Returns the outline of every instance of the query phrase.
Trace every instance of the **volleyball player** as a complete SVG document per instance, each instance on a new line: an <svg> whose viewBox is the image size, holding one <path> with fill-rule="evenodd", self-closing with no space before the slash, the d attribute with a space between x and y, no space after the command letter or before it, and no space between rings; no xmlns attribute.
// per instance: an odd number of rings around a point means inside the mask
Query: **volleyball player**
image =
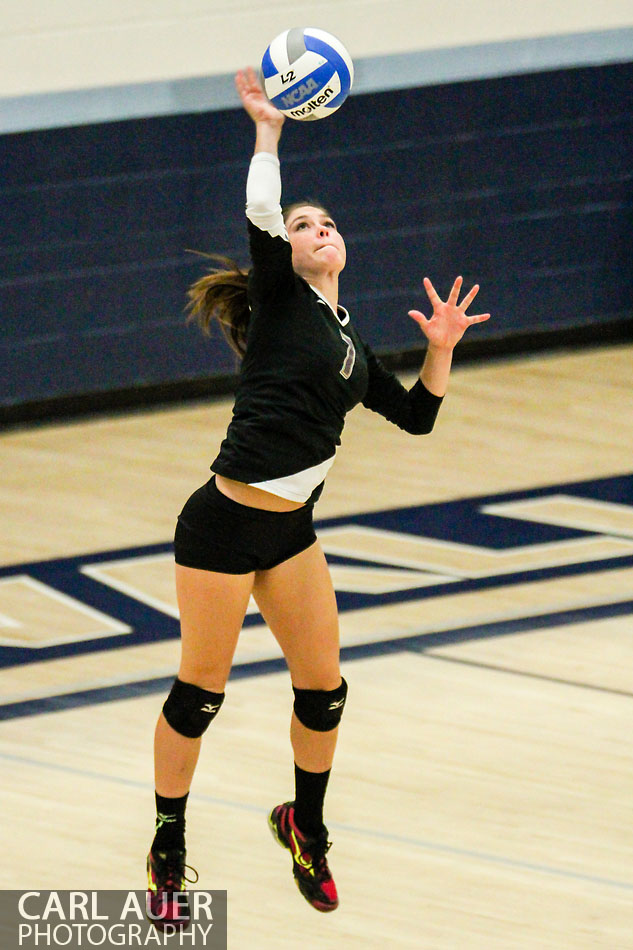
<svg viewBox="0 0 633 950"><path fill-rule="evenodd" d="M430 433L446 390L453 349L468 327L489 317L465 315L478 291L477 285L458 303L462 280L458 277L444 303L428 279L423 282L434 312L429 319L412 310L428 344L420 377L409 391L383 366L356 331L346 310L339 304L338 281L346 261L345 243L328 211L316 202L294 204L282 213L278 145L284 119L264 95L252 69L236 74L236 85L245 110L255 123L255 148L248 175L246 212L252 265L248 275L230 262L200 279L190 290L192 311L204 329L218 318L242 360L232 420L212 467L213 478L189 498L178 519L175 538L176 579L181 621L182 656L178 674L158 720L155 737L156 831L148 858L149 902L153 916L182 927L188 925L188 910L176 896L186 888L185 807L204 732L221 707L237 640L251 594L285 655L295 695L290 732L295 772L295 798L272 809L268 822L277 841L291 852L294 877L303 896L318 911L333 911L339 901L326 856L330 845L323 819L323 805L348 687L339 669L339 633L335 597L326 562L313 528L313 509L339 444L346 412L360 402L410 433Z"/></svg>

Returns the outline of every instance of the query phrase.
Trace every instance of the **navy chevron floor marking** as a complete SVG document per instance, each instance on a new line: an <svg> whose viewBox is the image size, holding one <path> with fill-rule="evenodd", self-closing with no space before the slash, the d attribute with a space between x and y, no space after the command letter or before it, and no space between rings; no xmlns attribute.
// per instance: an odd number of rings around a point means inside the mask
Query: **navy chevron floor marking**
<svg viewBox="0 0 633 950"><path fill-rule="evenodd" d="M560 492L582 498L623 504L633 504L633 474L584 482L548 486L537 489L422 506L413 506L321 521L318 528L354 524L503 549L510 547L589 536L590 532L485 515L479 510L486 504L543 497ZM56 658L177 638L179 633L177 620L79 572L83 565L105 564L118 559L171 552L171 543L154 545L0 568L0 578L25 573L131 626L134 632L124 637L115 636L39 649L0 647L0 668ZM486 637L498 636L605 617L622 616L633 612L633 601L605 605L447 631L343 648L344 661L408 650L423 652L433 646ZM633 556L469 580L383 595L338 594L340 611L474 590L593 572L633 565ZM165 691L170 681L161 678L0 705L0 719L10 719ZM232 678L260 675L286 668L282 658L234 667ZM258 615L246 617L245 626L261 623ZM363 563L352 559L331 558L336 562Z"/></svg>

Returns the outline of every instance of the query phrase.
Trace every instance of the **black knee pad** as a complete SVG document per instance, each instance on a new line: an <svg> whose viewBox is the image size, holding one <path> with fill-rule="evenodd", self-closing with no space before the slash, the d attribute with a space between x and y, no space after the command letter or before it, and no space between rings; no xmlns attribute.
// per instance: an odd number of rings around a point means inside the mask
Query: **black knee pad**
<svg viewBox="0 0 633 950"><path fill-rule="evenodd" d="M294 710L297 717L302 724L312 730L322 732L331 731L337 727L341 719L348 689L346 681L342 678L341 685L332 691L300 689L293 687L295 697L294 704Z"/></svg>
<svg viewBox="0 0 633 950"><path fill-rule="evenodd" d="M176 678L169 695L163 706L163 715L170 726L178 733L189 738L197 738L203 735L212 720L218 712L224 700L224 693L214 693L191 684L185 683Z"/></svg>

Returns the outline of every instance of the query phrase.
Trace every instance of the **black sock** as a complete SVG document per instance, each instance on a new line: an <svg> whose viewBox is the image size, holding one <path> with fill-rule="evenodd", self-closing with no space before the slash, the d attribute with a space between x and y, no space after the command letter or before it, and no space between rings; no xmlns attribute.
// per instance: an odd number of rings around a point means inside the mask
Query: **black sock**
<svg viewBox="0 0 633 950"><path fill-rule="evenodd" d="M318 773L305 771L295 764L295 794L294 817L299 830L309 837L317 837L323 829L323 807L326 790L330 774L330 770Z"/></svg>
<svg viewBox="0 0 633 950"><path fill-rule="evenodd" d="M185 811L188 797L188 793L179 798L167 798L155 793L157 813L155 835L151 850L164 851L175 849L185 850Z"/></svg>

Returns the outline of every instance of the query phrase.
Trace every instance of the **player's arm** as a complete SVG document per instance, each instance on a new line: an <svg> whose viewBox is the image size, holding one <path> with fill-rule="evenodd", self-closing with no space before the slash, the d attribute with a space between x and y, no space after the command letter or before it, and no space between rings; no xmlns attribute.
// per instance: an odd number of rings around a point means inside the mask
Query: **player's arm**
<svg viewBox="0 0 633 950"><path fill-rule="evenodd" d="M281 210L281 181L278 148L284 117L267 99L253 70L249 68L236 74L236 86L245 110L255 124L256 132L254 152L250 165L247 183L247 194L246 215L250 222L257 228L274 237L287 238Z"/></svg>
<svg viewBox="0 0 633 950"><path fill-rule="evenodd" d="M365 407L380 414L389 421L410 434L419 435L431 433L442 402L442 397L432 393L419 378L409 391L392 372L388 370L366 342L361 339L367 361L368 375L368 387L362 403Z"/></svg>
<svg viewBox="0 0 633 950"><path fill-rule="evenodd" d="M250 257L252 262L249 279L250 304L255 298L261 301L276 298L279 291L292 291L295 281L291 251L281 209L281 177L278 148L284 117L267 99L253 70L249 69L237 73L235 83L245 110L255 124L256 135L254 153L251 159L246 186L246 215L248 222Z"/></svg>

